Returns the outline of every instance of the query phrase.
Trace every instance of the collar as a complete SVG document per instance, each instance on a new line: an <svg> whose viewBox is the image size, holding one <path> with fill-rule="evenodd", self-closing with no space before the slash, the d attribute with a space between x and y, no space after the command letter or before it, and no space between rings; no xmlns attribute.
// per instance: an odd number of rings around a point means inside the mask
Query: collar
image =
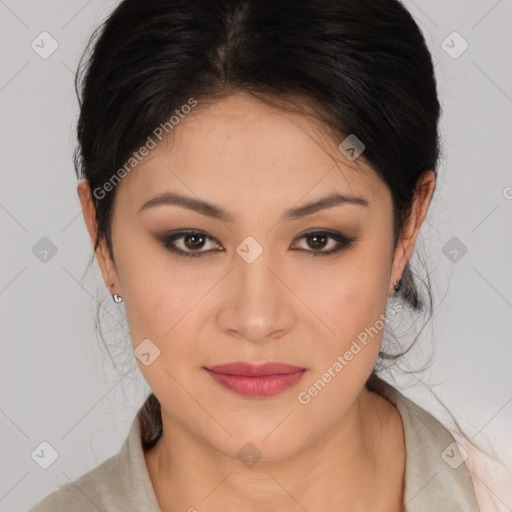
<svg viewBox="0 0 512 512"><path fill-rule="evenodd" d="M404 501L404 512L432 512L432 510L448 510L452 512L480 512L470 474L463 461L453 436L433 415L405 396L390 384L373 375L368 388L384 397L394 405L401 415L404 428L406 455Z"/></svg>

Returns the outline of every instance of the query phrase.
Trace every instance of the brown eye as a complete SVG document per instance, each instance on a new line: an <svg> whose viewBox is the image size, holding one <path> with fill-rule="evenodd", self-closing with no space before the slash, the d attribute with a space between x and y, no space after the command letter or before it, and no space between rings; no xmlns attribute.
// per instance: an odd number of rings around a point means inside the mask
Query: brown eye
<svg viewBox="0 0 512 512"><path fill-rule="evenodd" d="M184 236L184 243L187 248L193 250L202 248L205 242L206 238L205 236L199 233L194 233L192 234L188 234Z"/></svg>
<svg viewBox="0 0 512 512"><path fill-rule="evenodd" d="M316 250L319 250L324 249L329 239L330 238L323 233L314 233L313 234L309 234L306 238L310 247Z"/></svg>
<svg viewBox="0 0 512 512"><path fill-rule="evenodd" d="M334 254L351 245L357 239L347 237L338 232L316 231L312 231L301 236L298 240L302 239L306 239L307 248L304 250L312 256L322 256ZM332 244L328 244L330 240ZM325 250L326 246L329 249Z"/></svg>
<svg viewBox="0 0 512 512"><path fill-rule="evenodd" d="M186 231L175 233L167 236L162 239L162 243L166 249L182 257L196 257L206 255L214 250L218 250L219 245L214 242L208 250L203 250L207 245L208 241L215 242L213 238L203 232L197 231ZM325 256L334 254L351 245L357 239L345 237L341 232L312 231L301 236L297 240L306 239L306 247L298 247L301 251L306 253L311 256Z"/></svg>
<svg viewBox="0 0 512 512"><path fill-rule="evenodd" d="M204 233L196 231L188 231L186 232L181 232L170 235L163 238L162 242L166 249L181 256L188 257L194 257L203 255L211 250L202 250L208 241L213 241L212 238ZM181 249L177 243L179 240L181 244ZM217 244L213 244L213 248L217 247Z"/></svg>

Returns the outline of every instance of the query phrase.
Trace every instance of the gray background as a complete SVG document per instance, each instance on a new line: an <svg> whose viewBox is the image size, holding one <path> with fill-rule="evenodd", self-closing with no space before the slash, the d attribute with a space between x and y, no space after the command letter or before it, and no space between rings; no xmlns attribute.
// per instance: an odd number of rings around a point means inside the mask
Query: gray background
<svg viewBox="0 0 512 512"><path fill-rule="evenodd" d="M62 484L75 479L119 450L134 415L148 390L122 332L123 308L112 303L95 264L82 280L92 250L81 215L72 160L77 107L72 76L90 34L117 2L0 0L1 53L0 100L2 127L0 222L2 233L0 276L1 342L0 379L0 511L22 511ZM439 172L439 183L418 247L426 256L436 302L436 313L411 356L401 366L416 369L433 354L434 362L427 371L406 379L394 373L404 392L448 424L449 419L433 398L428 388L436 392L474 440L487 448L490 442L507 467L489 466L471 451L468 461L480 467L476 483L492 502L484 510L512 511L510 488L512 460L512 226L512 175L510 153L512 146L512 98L511 41L512 4L511 0L420 0L404 2L422 29L433 54L444 113L441 126L445 153ZM58 451L58 459L47 469L42 469L30 455L45 440ZM44 30L59 43L56 51L44 60L32 47ZM116 370L95 331L94 316L98 300L102 305L106 341L117 364ZM465 52L453 59L464 43L451 34L456 31L470 44ZM40 252L48 246L47 236L58 252ZM45 38L44 51L51 49L50 40Z"/></svg>

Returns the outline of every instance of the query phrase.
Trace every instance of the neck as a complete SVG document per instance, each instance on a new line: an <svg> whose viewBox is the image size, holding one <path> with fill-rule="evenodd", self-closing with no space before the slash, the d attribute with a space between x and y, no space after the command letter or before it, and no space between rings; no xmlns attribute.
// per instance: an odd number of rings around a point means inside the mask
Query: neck
<svg viewBox="0 0 512 512"><path fill-rule="evenodd" d="M403 506L403 482L405 467L405 446L401 418L395 407L380 396L364 388L345 415L317 440L287 458L276 460L260 460L249 468L237 459L221 453L162 412L163 434L157 444L145 454L148 469L162 512L207 509L211 512L234 510L256 511L303 510L399 511Z"/></svg>

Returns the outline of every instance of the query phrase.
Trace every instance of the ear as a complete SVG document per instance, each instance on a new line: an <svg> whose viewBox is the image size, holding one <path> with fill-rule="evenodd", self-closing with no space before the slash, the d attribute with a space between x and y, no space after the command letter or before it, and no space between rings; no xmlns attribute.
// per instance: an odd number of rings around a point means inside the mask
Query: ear
<svg viewBox="0 0 512 512"><path fill-rule="evenodd" d="M77 190L81 205L84 219L93 247L95 243L98 229L96 218L96 211L88 180L84 179L78 183ZM119 287L118 277L114 262L110 255L105 241L103 239L95 251L95 255L103 277L105 284L111 293L115 292L120 294Z"/></svg>
<svg viewBox="0 0 512 512"><path fill-rule="evenodd" d="M421 178L416 192L410 217L404 226L402 235L400 237L395 250L391 274L390 290L393 290L393 283L402 276L406 265L411 257L421 227L426 216L435 187L436 183L436 178L432 169L424 172Z"/></svg>

